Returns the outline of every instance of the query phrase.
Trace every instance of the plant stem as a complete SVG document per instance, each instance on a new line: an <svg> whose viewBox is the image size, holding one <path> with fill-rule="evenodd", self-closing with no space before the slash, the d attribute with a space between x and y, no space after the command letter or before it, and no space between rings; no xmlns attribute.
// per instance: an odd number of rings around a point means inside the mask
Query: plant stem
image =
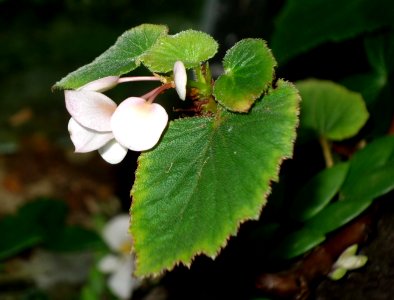
<svg viewBox="0 0 394 300"><path fill-rule="evenodd" d="M322 148L323 154L325 161L327 169L328 168L332 167L334 164L332 155L329 142L328 141L325 137L320 137L319 141Z"/></svg>
<svg viewBox="0 0 394 300"><path fill-rule="evenodd" d="M158 77L152 76L137 76L133 77L123 77L118 80L119 83L129 82L138 81L160 81L162 80Z"/></svg>

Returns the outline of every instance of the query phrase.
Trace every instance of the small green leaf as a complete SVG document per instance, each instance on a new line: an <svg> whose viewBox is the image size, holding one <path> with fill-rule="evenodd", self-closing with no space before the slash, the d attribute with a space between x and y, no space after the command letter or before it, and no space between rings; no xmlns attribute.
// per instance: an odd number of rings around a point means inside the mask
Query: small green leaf
<svg viewBox="0 0 394 300"><path fill-rule="evenodd" d="M372 199L362 198L356 199L347 199L335 202L327 206L316 215L312 218L307 221L306 225L307 227L320 232L324 234L328 233L342 226L352 220L369 207L372 202Z"/></svg>
<svg viewBox="0 0 394 300"><path fill-rule="evenodd" d="M394 136L386 136L376 140L355 154L350 161L350 166L348 175L341 189L341 192L345 198L357 199L362 198L374 199L394 189Z"/></svg>
<svg viewBox="0 0 394 300"><path fill-rule="evenodd" d="M217 42L209 35L205 33L193 30L186 30L174 35L161 37L158 42L147 52L141 57L141 61L153 72L168 72L172 70L176 61L182 61L186 68L190 68L195 67L204 61L208 60L216 54L218 47Z"/></svg>
<svg viewBox="0 0 394 300"><path fill-rule="evenodd" d="M275 247L272 253L276 257L288 259L293 258L302 254L312 249L319 244L325 240L325 236L321 233L309 228L305 227L284 237L280 243Z"/></svg>
<svg viewBox="0 0 394 300"><path fill-rule="evenodd" d="M225 55L223 62L225 73L218 78L214 86L214 96L218 102L231 111L243 112L247 112L256 100L271 83L273 79L276 62L271 52L264 41L259 39L244 39L233 46Z"/></svg>
<svg viewBox="0 0 394 300"><path fill-rule="evenodd" d="M75 89L84 85L87 83L100 78L108 76L119 76L127 73L137 68L140 63L139 59L141 55L151 48L156 42L159 37L167 34L168 30L166 26L149 24L143 24L127 31L118 38L115 44L99 56L92 62L69 74L54 85L56 88L67 89Z"/></svg>
<svg viewBox="0 0 394 300"><path fill-rule="evenodd" d="M181 119L171 123L160 144L154 150L141 155L132 192L133 200L131 210L132 219L131 230L134 240L134 247L137 257L137 265L136 274L143 275L160 272L164 269L170 269L180 262L189 265L195 255L203 253L214 258L231 235L235 235L240 224L246 220L257 219L270 191L270 180L278 180L279 166L282 160L292 155L293 144L297 122L299 96L293 84L278 80L278 86L257 103L249 114L239 114L221 110L213 117L198 117Z"/></svg>
<svg viewBox="0 0 394 300"><path fill-rule="evenodd" d="M369 115L362 97L359 93L353 92L340 85L330 81L310 79L309 80L301 81L296 84L303 100L301 103L301 127L308 130L313 130L318 136L322 136L332 140L341 140L352 137L360 130L367 120Z"/></svg>
<svg viewBox="0 0 394 300"><path fill-rule="evenodd" d="M340 41L357 35L364 32L370 32L380 27L387 26L392 26L394 23L394 2L385 0L349 0L345 1L339 0L287 0L276 21L276 29L272 38L272 48L275 55L281 63L286 61L299 54L325 42L334 41Z"/></svg>
<svg viewBox="0 0 394 300"><path fill-rule="evenodd" d="M297 195L290 211L292 216L297 220L304 221L314 216L326 206L333 198L336 195L345 179L349 165L348 163L341 163L322 171L315 176L301 189Z"/></svg>

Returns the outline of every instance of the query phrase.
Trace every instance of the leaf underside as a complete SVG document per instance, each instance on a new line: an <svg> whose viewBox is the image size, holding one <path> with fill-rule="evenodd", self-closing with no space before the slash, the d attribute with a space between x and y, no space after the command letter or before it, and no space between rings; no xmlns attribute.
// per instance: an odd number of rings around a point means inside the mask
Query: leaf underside
<svg viewBox="0 0 394 300"><path fill-rule="evenodd" d="M132 219L131 230L134 240L134 247L137 257L136 275L156 274L165 269L171 269L177 264L182 263L189 266L194 256L201 253L215 257L231 235L235 235L240 224L245 220L258 218L270 189L270 181L278 179L279 166L282 160L291 156L297 123L299 96L295 86L280 80L276 89L271 91L255 105L248 115L219 111L215 117L198 117L181 119L171 123L161 142L156 149L141 155L132 192L133 200L131 211Z"/></svg>

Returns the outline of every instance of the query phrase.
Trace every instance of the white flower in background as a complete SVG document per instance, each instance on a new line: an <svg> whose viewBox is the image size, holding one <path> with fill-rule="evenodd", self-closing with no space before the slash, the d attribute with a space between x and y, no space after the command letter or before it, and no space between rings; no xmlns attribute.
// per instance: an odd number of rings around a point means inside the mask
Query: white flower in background
<svg viewBox="0 0 394 300"><path fill-rule="evenodd" d="M358 247L358 245L354 244L346 249L339 257L333 266L331 271L328 276L334 280L338 280L342 278L347 272L347 271L357 269L363 267L367 262L368 258L364 255L356 255Z"/></svg>
<svg viewBox="0 0 394 300"><path fill-rule="evenodd" d="M176 61L173 68L175 87L176 91L178 95L181 100L185 100L186 96L186 95L187 73L184 64L180 61Z"/></svg>
<svg viewBox="0 0 394 300"><path fill-rule="evenodd" d="M164 108L158 104L149 102L142 98L134 97L127 98L118 106L108 97L96 91L103 91L114 86L117 82L115 76L111 76L91 82L77 90L66 90L65 94L66 108L72 117L69 122L68 127L72 141L75 147L75 152L83 153L98 150L101 156L108 162L114 164L119 163L126 155L128 149L135 151L143 151L148 150L155 146L166 126L168 121L168 116Z"/></svg>
<svg viewBox="0 0 394 300"><path fill-rule="evenodd" d="M105 226L102 233L104 241L106 242L114 254L108 254L99 261L98 268L104 273L109 273L108 286L112 293L121 299L129 299L133 292L133 290L137 288L140 282L138 279L132 276L134 268L134 260L131 253L132 239L128 232L129 224L129 215L123 214L115 217L108 222Z"/></svg>

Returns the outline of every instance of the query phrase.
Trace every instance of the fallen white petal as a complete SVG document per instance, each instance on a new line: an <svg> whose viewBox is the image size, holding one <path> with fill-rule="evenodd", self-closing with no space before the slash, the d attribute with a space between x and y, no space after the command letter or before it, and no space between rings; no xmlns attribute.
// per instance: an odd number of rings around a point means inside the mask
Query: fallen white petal
<svg viewBox="0 0 394 300"><path fill-rule="evenodd" d="M164 108L158 104L154 103L153 104L147 103L144 98L130 97L123 101L114 112L111 119L111 127L116 140L121 144L131 150L136 151L144 151L150 149L156 145L166 127L168 120L168 115Z"/></svg>
<svg viewBox="0 0 394 300"><path fill-rule="evenodd" d="M75 147L75 152L84 153L96 150L100 148L110 141L113 137L113 132L100 132L89 129L81 125L72 118L68 122L68 130L70 134L71 141L72 141Z"/></svg>
<svg viewBox="0 0 394 300"><path fill-rule="evenodd" d="M114 87L118 84L119 77L117 76L106 76L108 77L101 78L88 83L77 89L80 90L86 90L90 91L103 92L109 90Z"/></svg>
<svg viewBox="0 0 394 300"><path fill-rule="evenodd" d="M127 153L128 149L120 144L114 139L113 139L99 149L99 153L104 160L111 164L117 164L121 162L123 160Z"/></svg>
<svg viewBox="0 0 394 300"><path fill-rule="evenodd" d="M130 217L128 214L120 214L108 221L105 226L103 230L102 235L104 240L109 246L112 250L116 252L120 252L122 245L124 245L125 241L131 240L131 235L127 232L129 232Z"/></svg>
<svg viewBox="0 0 394 300"><path fill-rule="evenodd" d="M84 90L72 91L74 90L65 90L65 97L66 107L71 116L81 125L90 129L98 131L111 131L110 119L117 106L115 102L103 94L97 92Z"/></svg>
<svg viewBox="0 0 394 300"><path fill-rule="evenodd" d="M178 95L181 100L185 100L186 96L186 95L187 73L184 64L180 61L176 61L174 65L173 71L174 75L175 88L178 94Z"/></svg>
<svg viewBox="0 0 394 300"><path fill-rule="evenodd" d="M122 258L121 260L119 256L111 255L113 254L109 254L105 256L99 261L97 266L100 271L104 273L111 273L115 272L118 268L120 268L123 263Z"/></svg>

